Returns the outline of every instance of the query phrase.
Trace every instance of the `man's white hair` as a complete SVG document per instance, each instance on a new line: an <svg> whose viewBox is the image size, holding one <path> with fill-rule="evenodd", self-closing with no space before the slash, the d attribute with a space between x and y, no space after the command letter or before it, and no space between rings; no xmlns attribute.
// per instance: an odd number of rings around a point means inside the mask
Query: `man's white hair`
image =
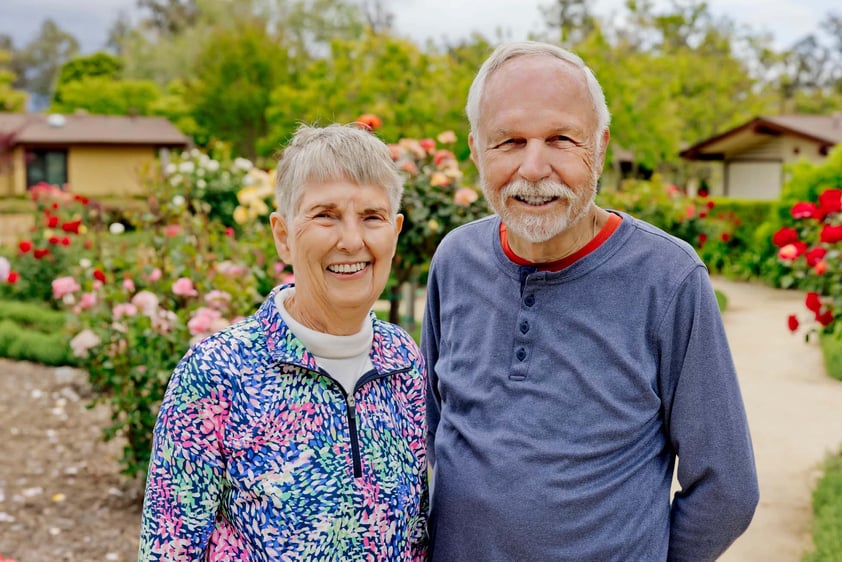
<svg viewBox="0 0 842 562"><path fill-rule="evenodd" d="M467 100L466 111L472 134L476 135L482 98L487 81L503 64L512 59L524 56L550 56L569 63L582 70L584 74L597 119L596 136L596 148L598 153L602 148L602 134L608 127L610 123L610 114L603 90L592 71L578 55L561 47L547 43L531 41L506 42L497 47L482 65L476 75L470 88Z"/></svg>

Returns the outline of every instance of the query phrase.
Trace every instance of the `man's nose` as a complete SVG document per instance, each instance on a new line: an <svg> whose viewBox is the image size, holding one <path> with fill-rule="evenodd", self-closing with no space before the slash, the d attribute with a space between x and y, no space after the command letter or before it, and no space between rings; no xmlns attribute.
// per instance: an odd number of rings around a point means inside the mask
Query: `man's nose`
<svg viewBox="0 0 842 562"><path fill-rule="evenodd" d="M529 140L521 153L523 157L519 170L519 173L522 178L528 181L535 182L545 179L551 175L552 169L549 158L548 148L545 143L535 140Z"/></svg>

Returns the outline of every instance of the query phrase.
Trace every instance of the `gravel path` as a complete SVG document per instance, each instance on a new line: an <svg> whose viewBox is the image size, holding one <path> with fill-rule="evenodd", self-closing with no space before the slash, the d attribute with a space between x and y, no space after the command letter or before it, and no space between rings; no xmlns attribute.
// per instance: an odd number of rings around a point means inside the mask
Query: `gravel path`
<svg viewBox="0 0 842 562"><path fill-rule="evenodd" d="M107 424L108 412L103 408L86 409L89 393L83 372L0 359L0 555L22 562L57 562L136 561L140 491L136 483L126 483L118 473L122 442L101 443L101 428ZM803 313L803 296L799 293L717 279L713 283L730 298L725 323L740 378L753 437L761 487L761 501L751 527L720 560L727 562L797 562L810 546L811 493L824 456L842 447L842 383L826 377L818 346L804 343L802 334L790 334L785 326L788 313Z"/></svg>
<svg viewBox="0 0 842 562"><path fill-rule="evenodd" d="M838 451L842 443L842 383L826 376L820 349L817 345L804 343L803 333L790 333L786 326L787 315L795 313L803 317L805 310L803 293L773 289L760 285L737 283L715 278L714 285L728 295L729 301L724 320L740 380L754 445L760 484L760 503L752 524L720 560L724 562L799 562L804 552L812 548L811 525L811 493L826 455Z"/></svg>

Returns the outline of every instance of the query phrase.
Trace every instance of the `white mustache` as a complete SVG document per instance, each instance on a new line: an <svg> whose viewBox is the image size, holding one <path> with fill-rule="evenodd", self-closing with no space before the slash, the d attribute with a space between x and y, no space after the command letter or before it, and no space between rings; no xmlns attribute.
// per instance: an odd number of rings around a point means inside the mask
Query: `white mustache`
<svg viewBox="0 0 842 562"><path fill-rule="evenodd" d="M542 180L538 182L533 182L522 179L516 179L505 186L501 191L501 195L504 199L517 197L526 198L558 198L571 199L576 196L575 192L568 186L562 183L547 179Z"/></svg>

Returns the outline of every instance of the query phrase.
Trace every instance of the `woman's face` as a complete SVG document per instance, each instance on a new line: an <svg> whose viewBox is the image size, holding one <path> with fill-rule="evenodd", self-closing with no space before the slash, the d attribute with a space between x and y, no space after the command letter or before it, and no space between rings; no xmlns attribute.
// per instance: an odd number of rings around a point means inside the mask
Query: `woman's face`
<svg viewBox="0 0 842 562"><path fill-rule="evenodd" d="M295 317L309 327L328 333L353 333L359 330L361 322L385 287L403 220L403 215L393 216L386 188L375 185L359 185L343 180L332 182L306 185L289 225L286 218L274 213L270 216L274 239L281 259L292 265L296 283L295 309L289 311L295 316L295 311L301 312L305 318Z"/></svg>

